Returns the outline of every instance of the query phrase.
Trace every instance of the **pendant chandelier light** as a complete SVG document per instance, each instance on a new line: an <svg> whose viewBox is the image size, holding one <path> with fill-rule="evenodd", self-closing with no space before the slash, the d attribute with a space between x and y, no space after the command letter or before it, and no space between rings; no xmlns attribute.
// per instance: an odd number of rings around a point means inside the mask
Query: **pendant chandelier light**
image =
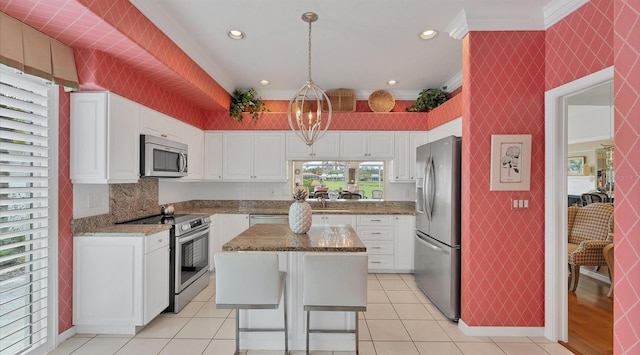
<svg viewBox="0 0 640 355"><path fill-rule="evenodd" d="M288 108L288 119L290 127L306 144L310 146L324 135L331 122L332 111L331 102L323 90L313 83L311 76L311 32L312 22L317 21L318 15L312 12L307 12L302 15L302 20L309 24L308 37L308 81L295 94L289 103ZM323 112L323 100L326 104L326 112Z"/></svg>

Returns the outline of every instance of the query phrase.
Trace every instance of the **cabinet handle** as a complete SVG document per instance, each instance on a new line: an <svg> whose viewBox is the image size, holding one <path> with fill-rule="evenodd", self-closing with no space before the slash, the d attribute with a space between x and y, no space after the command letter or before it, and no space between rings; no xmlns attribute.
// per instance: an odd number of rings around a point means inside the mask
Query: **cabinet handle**
<svg viewBox="0 0 640 355"><path fill-rule="evenodd" d="M399 179L399 176L394 177L397 179Z"/></svg>
<svg viewBox="0 0 640 355"><path fill-rule="evenodd" d="M370 234L375 235L379 235L383 233L378 232L373 232Z"/></svg>
<svg viewBox="0 0 640 355"><path fill-rule="evenodd" d="M161 134L161 138L162 137L166 138L168 136L165 134Z"/></svg>
<svg viewBox="0 0 640 355"><path fill-rule="evenodd" d="M160 243L164 240L160 238L161 239L158 239L159 244Z"/></svg>
<svg viewBox="0 0 640 355"><path fill-rule="evenodd" d="M381 249L381 247L371 247L371 249Z"/></svg>
<svg viewBox="0 0 640 355"><path fill-rule="evenodd" d="M379 261L372 261L369 263L374 264L381 264L381 262Z"/></svg>
<svg viewBox="0 0 640 355"><path fill-rule="evenodd" d="M373 219L369 221L373 222L381 222L381 220L379 219Z"/></svg>

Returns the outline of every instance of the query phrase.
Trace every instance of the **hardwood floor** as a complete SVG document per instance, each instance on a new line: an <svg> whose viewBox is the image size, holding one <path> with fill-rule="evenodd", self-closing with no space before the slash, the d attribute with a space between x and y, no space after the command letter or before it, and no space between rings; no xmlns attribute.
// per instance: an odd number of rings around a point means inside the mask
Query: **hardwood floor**
<svg viewBox="0 0 640 355"><path fill-rule="evenodd" d="M583 355L592 355L613 354L613 298L607 297L610 285L581 274L576 293L569 292L568 303L569 312L568 317L568 343L562 344L575 353Z"/></svg>

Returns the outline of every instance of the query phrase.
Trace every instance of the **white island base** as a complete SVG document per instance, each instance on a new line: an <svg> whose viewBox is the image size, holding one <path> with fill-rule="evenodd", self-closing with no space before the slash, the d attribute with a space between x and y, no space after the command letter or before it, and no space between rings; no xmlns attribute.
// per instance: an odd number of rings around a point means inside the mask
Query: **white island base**
<svg viewBox="0 0 640 355"><path fill-rule="evenodd" d="M289 325L289 350L306 350L305 330L306 324L306 318L303 308L303 285L304 277L303 256L306 252L278 252L280 263L280 270L288 273L286 281L288 304L287 314ZM277 310L240 310L240 327L263 328L281 328L283 324L282 316L283 306L282 300ZM240 332L240 350L284 350L284 334L280 332L267 332L263 333L249 332ZM310 350L347 351L355 351L355 334L338 334L312 333L310 337ZM313 311L311 318L311 328L338 329L346 330L355 328L354 312L323 312Z"/></svg>

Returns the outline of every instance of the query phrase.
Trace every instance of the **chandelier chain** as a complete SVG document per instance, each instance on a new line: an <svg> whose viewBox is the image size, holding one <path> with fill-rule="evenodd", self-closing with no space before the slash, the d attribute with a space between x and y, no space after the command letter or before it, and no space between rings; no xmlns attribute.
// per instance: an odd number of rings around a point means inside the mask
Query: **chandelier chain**
<svg viewBox="0 0 640 355"><path fill-rule="evenodd" d="M311 39L312 25L312 21L309 21L308 40L308 80L311 81L312 81L311 76Z"/></svg>

